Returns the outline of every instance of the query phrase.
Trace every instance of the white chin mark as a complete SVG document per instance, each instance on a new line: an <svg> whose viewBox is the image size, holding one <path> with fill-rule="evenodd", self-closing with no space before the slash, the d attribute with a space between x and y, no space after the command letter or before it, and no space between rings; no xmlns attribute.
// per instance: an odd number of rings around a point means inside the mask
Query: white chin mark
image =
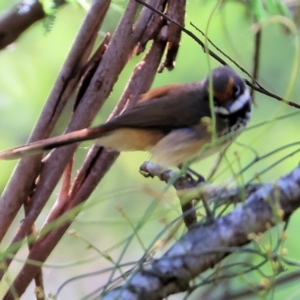
<svg viewBox="0 0 300 300"><path fill-rule="evenodd" d="M250 94L248 89L246 88L243 94L241 95L227 108L223 106L215 107L215 113L221 114L224 115L228 115L233 113L239 110L245 106L251 99Z"/></svg>
<svg viewBox="0 0 300 300"><path fill-rule="evenodd" d="M214 109L215 113L223 115L229 115L229 111L224 107L215 107Z"/></svg>

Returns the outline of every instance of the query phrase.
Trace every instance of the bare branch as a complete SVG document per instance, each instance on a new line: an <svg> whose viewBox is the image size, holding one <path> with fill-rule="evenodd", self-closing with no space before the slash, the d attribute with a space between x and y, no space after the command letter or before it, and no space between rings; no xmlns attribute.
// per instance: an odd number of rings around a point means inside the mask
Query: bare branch
<svg viewBox="0 0 300 300"><path fill-rule="evenodd" d="M133 31L131 26L125 26L125 24L132 24L135 16L137 5L135 2L131 2L128 6L123 18L116 31L87 90L86 90L75 111L74 122L82 121L87 122L87 117L92 117L96 112L98 108L93 110L90 105L95 105L99 106L99 99L105 100L119 74L140 38L144 31L152 12L143 10L140 16ZM58 202L63 201L58 210L53 209L53 213L51 213L51 220L55 220L60 217L70 216L67 221L60 227L52 228L51 232L44 236L42 235L33 246L29 254L28 258L37 261L44 262L65 232L70 224L77 215L68 213L76 206L83 203L87 199L118 156L118 152L109 152L100 147L94 146L90 151L71 188L66 199L60 198ZM127 86L123 95L111 117L113 117L118 114L124 109L124 105L132 105L137 99L140 94L148 90L156 74L158 66L160 62L166 46L166 42L154 41L149 51L145 56L144 60L136 67L132 77ZM31 215L27 216L22 225L22 227L16 235L13 242L22 239L28 227L34 220L47 199L48 195L45 195L45 186L49 187L49 178L51 181L51 186L56 183L59 178L59 174L53 175L54 168L60 169L70 157L70 151L67 155L65 151L56 156L56 151L53 151L46 160L40 178L37 190L32 201ZM25 264L22 270L15 280L13 285L16 291L21 295L39 270L37 266ZM12 293L8 292L4 299L13 299ZM105 82L99 88L98 94L95 95L95 91L101 82ZM120 53L116 59L116 52ZM74 151L76 146L70 149ZM6 263L8 266L9 262L7 259ZM46 179L47 183L43 183Z"/></svg>
<svg viewBox="0 0 300 300"><path fill-rule="evenodd" d="M39 172L46 171L47 163L41 164L41 154L30 158L21 159L10 181L6 187L1 197L0 208L0 240L2 239L21 206L27 199L27 195L30 195L34 187L35 191L31 198L31 208L20 227L20 231L17 232L10 245L24 238L49 197L55 185L44 184L42 180L49 178L49 174L53 174L55 169L56 171L57 181L72 156L70 153L66 160L64 157L64 164L53 164L47 174L40 176L37 185L36 180ZM53 129L56 122L70 95L75 88L76 84L79 80L81 73L80 73L89 56L100 26L101 25L110 2L109 0L95 1L79 33L68 58L61 72L44 108L37 124L30 138L30 142L48 137ZM42 200L34 201L42 192ZM54 166L62 167L62 169L56 170ZM5 262L8 266L11 261L11 259ZM3 275L3 269L0 273L1 278ZM64 149L69 151L71 149Z"/></svg>
<svg viewBox="0 0 300 300"><path fill-rule="evenodd" d="M288 218L300 205L300 165L290 173L273 183L266 184L250 195L246 201L238 206L230 213L217 219L211 224L199 224L186 233L185 235L168 250L162 258L153 261L147 266L141 266L128 280L123 286L111 290L101 299L105 300L116 299L122 300L125 299L161 299L169 295L188 290L190 281L201 273L217 264L229 253L235 252L236 247L242 246L251 242L248 236L252 233L258 233L265 232L268 228L267 224L275 225L283 220ZM278 204L278 210L273 210Z"/></svg>

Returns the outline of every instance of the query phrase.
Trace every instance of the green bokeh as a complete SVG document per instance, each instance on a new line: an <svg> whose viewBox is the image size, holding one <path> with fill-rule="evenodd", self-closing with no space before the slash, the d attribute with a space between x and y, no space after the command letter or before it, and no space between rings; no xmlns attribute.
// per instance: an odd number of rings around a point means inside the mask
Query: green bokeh
<svg viewBox="0 0 300 300"><path fill-rule="evenodd" d="M0 126L1 130L0 149L4 149L25 143L38 117L86 13L77 5L65 5L58 13L52 30L47 35L41 23L37 23L24 33L15 44L0 52ZM144 179L137 171L142 162L150 158L148 153L122 153L107 175L93 194L85 208L72 227L103 251L130 235L133 231L116 207L120 206L132 223L136 224L156 195L164 189L164 185L156 180ZM252 18L241 2L229 2L219 9L213 17L208 32L211 40L246 69L251 72L252 65L253 43ZM259 81L272 92L284 96L291 79L291 70L294 65L295 39L291 34L287 35L281 25L270 23L263 27L260 75ZM253 130L245 131L237 140L249 148L234 143L230 148L227 157L236 173L254 158L254 150L261 155L280 147L300 140L299 129L299 115L271 123ZM186 82L201 80L208 71L207 57L199 46L184 33L175 69L171 72L166 71L156 76L153 87L171 83ZM179 216L180 208L172 190L158 202L156 209L138 234L147 246L165 226L170 221ZM48 293L55 293L60 284L71 277L107 267L112 265L103 259L94 262L61 269L53 267L45 267L45 281ZM66 235L51 256L47 263L54 265L78 261L98 255L95 251L87 248L82 241ZM273 99L257 94L255 99L258 106L253 108L253 116L250 126L296 110ZM215 2L194 1L188 2L187 9L186 27L202 38L191 26L190 21L204 31ZM134 57L123 71L110 97L97 118L96 123L105 121L125 87L135 65L141 57ZM70 285L62 293L62 299L78 299L102 284L105 277L93 277ZM293 215L286 244L291 258L300 261L298 240L299 212ZM260 176L260 181L265 182L273 180L295 168L299 161L299 153ZM239 179L239 183L246 182L285 155L296 149L290 148L256 164ZM107 31L112 32L122 15L122 10L126 3L118 0L111 8L99 38ZM17 162L1 162L0 187L3 189L16 163ZM126 260L137 260L144 252L136 238L125 255ZM234 175L225 161L220 168L225 170L216 178L215 183L224 184ZM216 156L195 164L195 169L205 176L208 174ZM274 299L281 299L298 289L293 284L276 290ZM300 85L299 71L289 99L299 103ZM54 201L58 188L36 223L41 226ZM75 169L86 153L90 143L85 143L79 148ZM247 285L237 278L231 283L235 288L242 288ZM117 259L122 247L108 253ZM0 6L3 11L11 5L11 1L4 1ZM20 268L20 264L14 263L11 269L12 275ZM277 230L266 234L265 243L271 234L276 241ZM32 299L32 288L21 299ZM18 254L18 258L26 258L26 248ZM251 279L255 284L259 283L260 277L252 275ZM9 242L14 232L13 228L5 241ZM22 218L21 212L15 222L15 228ZM157 256L165 251L167 247L158 251ZM58 127L55 132L59 134L63 129ZM210 58L212 66L219 65ZM183 233L182 229L176 235L176 239ZM216 295L221 292L216 286Z"/></svg>

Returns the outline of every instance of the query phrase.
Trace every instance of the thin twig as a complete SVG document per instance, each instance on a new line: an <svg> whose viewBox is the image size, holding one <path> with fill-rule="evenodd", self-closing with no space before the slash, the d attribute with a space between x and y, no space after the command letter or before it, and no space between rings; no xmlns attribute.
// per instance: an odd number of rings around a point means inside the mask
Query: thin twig
<svg viewBox="0 0 300 300"><path fill-rule="evenodd" d="M203 42L196 36L190 31L185 28L167 16L161 12L152 7L148 4L141 0L134 0L137 2L145 6L151 10L158 14L164 18L180 27L182 31L195 40L202 48L204 52L209 54L210 56L214 58L223 65L227 65L227 64L224 60L211 50L209 48L206 52L206 48ZM295 108L300 109L300 104L295 103L297 102L290 101L279 96L267 90L257 82L255 80L256 84L255 85L250 82L250 81L246 79L245 81L248 86L259 92L268 96L284 103L290 106ZM253 80L255 79L242 67L236 62L227 55L225 56L230 59L230 61L234 63L241 71L245 73Z"/></svg>
<svg viewBox="0 0 300 300"><path fill-rule="evenodd" d="M260 60L261 41L262 35L262 28L255 33L255 47L253 61L254 61L253 66L252 77L253 77L252 81L253 87L257 81L259 72ZM251 90L250 95L251 93L252 100L255 104L254 95L254 90L252 86Z"/></svg>
<svg viewBox="0 0 300 300"><path fill-rule="evenodd" d="M232 299L230 300L239 299L244 299L245 297L253 295L253 294L265 289L266 288L262 285L258 285L250 289L246 289L231 293L227 293L226 296L219 296L218 298L219 300L223 300ZM276 279L272 285L273 286L277 288L280 286L288 283L290 285L293 281L297 280L298 281L300 277L300 271L296 271L289 274L281 276L280 278ZM207 298L208 300L212 300L216 298Z"/></svg>

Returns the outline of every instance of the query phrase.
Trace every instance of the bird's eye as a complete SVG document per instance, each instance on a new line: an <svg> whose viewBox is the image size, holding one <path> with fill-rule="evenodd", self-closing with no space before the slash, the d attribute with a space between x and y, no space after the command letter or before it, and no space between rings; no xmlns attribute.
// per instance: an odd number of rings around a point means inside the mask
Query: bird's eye
<svg viewBox="0 0 300 300"><path fill-rule="evenodd" d="M239 96L241 89L239 85L235 84L233 87L233 94L235 97Z"/></svg>

